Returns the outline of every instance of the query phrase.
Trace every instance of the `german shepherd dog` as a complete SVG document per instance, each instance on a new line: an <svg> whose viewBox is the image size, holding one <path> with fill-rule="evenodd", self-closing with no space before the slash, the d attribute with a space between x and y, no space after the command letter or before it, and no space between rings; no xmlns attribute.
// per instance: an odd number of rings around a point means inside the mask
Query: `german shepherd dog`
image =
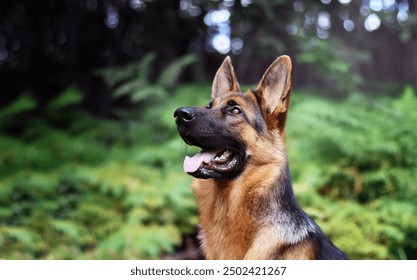
<svg viewBox="0 0 417 280"><path fill-rule="evenodd" d="M346 255L327 238L316 223L301 209L294 196L289 170L284 138L284 131L290 99L292 62L288 56L280 56L269 67L255 90L249 90L245 93L241 92L230 58L226 58L217 72L212 85L211 102L205 107L182 107L177 109L174 114L179 133L186 144L200 147L202 151L192 157L186 157L183 170L194 177L192 187L199 205L199 219L201 227L199 237L203 253L207 259L347 259Z"/></svg>

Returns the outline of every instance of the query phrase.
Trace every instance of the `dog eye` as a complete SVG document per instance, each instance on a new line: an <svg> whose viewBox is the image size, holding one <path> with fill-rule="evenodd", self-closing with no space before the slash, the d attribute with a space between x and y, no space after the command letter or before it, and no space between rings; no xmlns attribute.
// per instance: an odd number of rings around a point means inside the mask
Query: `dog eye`
<svg viewBox="0 0 417 280"><path fill-rule="evenodd" d="M212 101L211 100L209 104L205 106L205 108L210 109L212 108L213 102L214 101Z"/></svg>
<svg viewBox="0 0 417 280"><path fill-rule="evenodd" d="M235 115L242 113L241 112L241 111L238 107L234 107L230 109L229 112Z"/></svg>

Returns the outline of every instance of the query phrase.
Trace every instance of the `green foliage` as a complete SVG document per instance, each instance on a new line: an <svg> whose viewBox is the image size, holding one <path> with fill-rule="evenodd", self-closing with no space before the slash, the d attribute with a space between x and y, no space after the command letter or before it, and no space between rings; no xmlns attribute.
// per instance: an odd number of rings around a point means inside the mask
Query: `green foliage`
<svg viewBox="0 0 417 280"><path fill-rule="evenodd" d="M126 65L114 68L110 68L98 70L97 73L99 76L103 77L107 84L115 89L113 95L116 98L126 95L129 96L131 101L136 103L154 97L165 98L169 95L169 91L172 90L178 78L185 68L196 61L196 56L193 54L186 55L174 61L168 65L160 72L158 77L155 82L150 82L150 75L153 70L152 66L156 58L156 53L150 52L139 61Z"/></svg>
<svg viewBox="0 0 417 280"><path fill-rule="evenodd" d="M74 88L68 88L66 90L51 101L49 102L48 107L49 110L58 110L66 107L72 105L77 104L81 102L83 97L81 92Z"/></svg>
<svg viewBox="0 0 417 280"><path fill-rule="evenodd" d="M367 53L351 49L342 42L336 39L328 40L322 40L318 38L308 38L301 36L297 36L301 48L300 53L296 59L300 62L310 64L317 69L318 74L327 82L326 87L328 92L336 93L344 96L353 91L360 85L363 83L361 76L357 74L352 70L356 64L369 59L369 57Z"/></svg>
<svg viewBox="0 0 417 280"><path fill-rule="evenodd" d="M36 100L28 94L24 94L20 96L5 108L3 108L0 112L0 121L1 121L5 118L16 115L23 112L28 111L29 111L35 108L37 104Z"/></svg>
<svg viewBox="0 0 417 280"><path fill-rule="evenodd" d="M170 130L156 131L145 123L133 123L126 127L122 122L96 119L88 115L71 111L53 111L53 106L46 116L26 119L21 110L15 115L9 114L7 127L0 135L0 258L15 259L135 259L159 258L162 252L171 252L180 244L182 235L194 231L197 223L195 202L189 187L190 178L181 173L182 152L184 147L181 141L176 137L165 144L166 137L173 137L175 127L171 125ZM66 90L60 100L70 99ZM57 102L63 106L73 102ZM165 132L165 137L158 138Z"/></svg>
<svg viewBox="0 0 417 280"><path fill-rule="evenodd" d="M210 85L191 84L183 86L172 92L169 98L155 102L143 108L139 121L122 122L115 120L101 120L74 110L61 110L80 101L76 92L66 91L43 116L34 117L30 113L34 102L18 101L0 113L2 117L0 137L0 258L11 259L144 259L159 258L162 253L173 252L180 243L183 235L194 231L198 222L196 204L190 188L190 177L183 173L181 167L184 155L192 152L178 136L172 114L177 107L185 105L205 105L209 99ZM413 88L407 87L399 98L370 99L360 95L353 95L342 102L329 101L315 96L310 92L294 92L287 127L287 142L291 168L296 194L305 211L313 217L331 239L353 259L417 259L417 186L416 113L417 99Z"/></svg>

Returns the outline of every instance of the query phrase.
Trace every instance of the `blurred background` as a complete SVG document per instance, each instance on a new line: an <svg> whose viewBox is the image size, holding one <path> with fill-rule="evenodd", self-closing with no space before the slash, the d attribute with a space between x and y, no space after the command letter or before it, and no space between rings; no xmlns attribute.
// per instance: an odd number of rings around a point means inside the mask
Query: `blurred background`
<svg viewBox="0 0 417 280"><path fill-rule="evenodd" d="M198 222L196 205L190 186L191 178L182 171L183 157L196 151L185 145L177 134L173 114L175 108L186 105L205 105L209 100L211 79L226 55L230 55L243 90L255 85L271 62L279 55L289 54L293 61L293 93L287 128L287 146L295 191L300 204L334 242L353 259L417 259L417 253L417 21L417 0L348 0L294 1L272 0L59 0L0 0L0 259L126 259L199 258L195 237Z"/></svg>

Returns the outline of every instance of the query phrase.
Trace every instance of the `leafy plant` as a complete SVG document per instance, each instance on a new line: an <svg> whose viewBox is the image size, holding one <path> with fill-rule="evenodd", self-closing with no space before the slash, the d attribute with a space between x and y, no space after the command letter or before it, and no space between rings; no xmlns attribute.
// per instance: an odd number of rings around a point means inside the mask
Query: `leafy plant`
<svg viewBox="0 0 417 280"><path fill-rule="evenodd" d="M150 132L145 138L142 133L154 130L145 123L134 123L127 129L123 123L115 120L99 120L80 112L58 109L72 104L75 100L71 91L65 91L55 104L46 115L16 121L23 111L17 110L7 116L9 122L6 130L0 132L0 257L10 259L77 259L108 258L117 259L158 258L162 252L172 252L181 241L182 235L193 231L197 224L195 203L189 187L190 177L177 175L181 170L181 141L172 141L164 146L162 140L155 141Z"/></svg>
<svg viewBox="0 0 417 280"><path fill-rule="evenodd" d="M344 96L356 90L359 86L363 84L362 77L353 71L354 67L360 62L368 60L369 56L366 52L350 49L340 41L334 38L330 40L322 40L318 38L309 38L307 41L306 37L298 36L297 39L300 43L300 53L297 57L297 61L303 63L310 64L317 69L318 73L324 81L326 81L325 91L334 94Z"/></svg>
<svg viewBox="0 0 417 280"><path fill-rule="evenodd" d="M37 104L36 100L28 94L24 94L20 96L5 108L3 108L0 112L0 119L19 114L20 113L27 111L29 111L35 108Z"/></svg>
<svg viewBox="0 0 417 280"><path fill-rule="evenodd" d="M63 92L55 98L51 100L47 106L49 110L59 110L67 107L71 105L78 104L82 101L83 97L80 91L75 88L68 88Z"/></svg>
<svg viewBox="0 0 417 280"><path fill-rule="evenodd" d="M178 78L185 68L196 61L196 56L193 54L189 54L182 57L169 64L160 72L158 77L155 82L150 82L150 75L152 72L152 67L157 55L151 51L139 61L126 65L114 68L101 69L96 72L99 76L103 77L107 84L115 89L113 95L116 98L127 95L129 96L131 101L136 103L153 97L165 98L169 95L169 91L172 90Z"/></svg>

